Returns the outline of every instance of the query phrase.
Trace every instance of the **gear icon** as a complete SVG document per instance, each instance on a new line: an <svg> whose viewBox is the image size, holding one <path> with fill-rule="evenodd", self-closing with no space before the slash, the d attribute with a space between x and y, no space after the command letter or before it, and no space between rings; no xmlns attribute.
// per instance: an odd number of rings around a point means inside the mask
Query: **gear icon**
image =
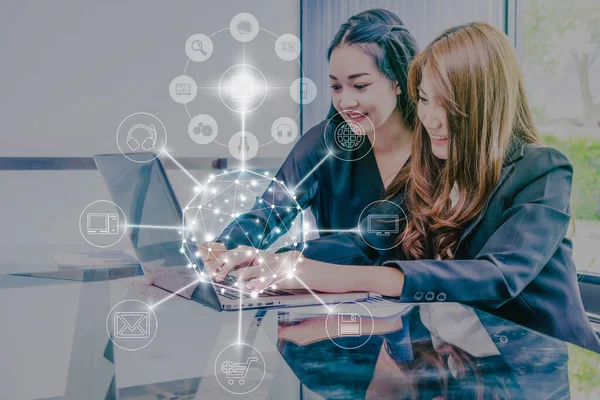
<svg viewBox="0 0 600 400"><path fill-rule="evenodd" d="M211 137L214 131L213 127L209 124L206 124L202 122L198 122L193 128L193 133L196 135L202 135L206 137Z"/></svg>

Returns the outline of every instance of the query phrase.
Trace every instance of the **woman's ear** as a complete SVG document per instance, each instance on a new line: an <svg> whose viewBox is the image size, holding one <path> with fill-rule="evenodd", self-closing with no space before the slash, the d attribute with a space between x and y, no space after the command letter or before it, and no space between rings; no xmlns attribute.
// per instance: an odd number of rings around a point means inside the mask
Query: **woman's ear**
<svg viewBox="0 0 600 400"><path fill-rule="evenodd" d="M393 82L393 86L396 95L400 95L402 92L400 86L399 87L399 83L397 80Z"/></svg>

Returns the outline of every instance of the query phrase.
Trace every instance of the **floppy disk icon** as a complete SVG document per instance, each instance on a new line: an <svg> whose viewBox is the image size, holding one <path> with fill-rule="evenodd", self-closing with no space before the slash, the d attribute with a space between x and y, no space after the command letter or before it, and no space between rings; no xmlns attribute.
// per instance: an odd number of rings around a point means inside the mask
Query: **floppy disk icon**
<svg viewBox="0 0 600 400"><path fill-rule="evenodd" d="M350 336L352 337L361 336L361 318L359 314L353 313L342 313L338 315L338 336Z"/></svg>
<svg viewBox="0 0 600 400"><path fill-rule="evenodd" d="M114 332L115 338L123 339L134 338L150 338L150 316L148 312L116 312L114 315Z"/></svg>

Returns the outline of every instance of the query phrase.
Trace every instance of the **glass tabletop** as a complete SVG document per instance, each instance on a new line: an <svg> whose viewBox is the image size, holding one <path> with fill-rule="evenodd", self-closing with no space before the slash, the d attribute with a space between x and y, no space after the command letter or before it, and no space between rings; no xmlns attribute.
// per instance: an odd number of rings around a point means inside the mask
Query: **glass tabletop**
<svg viewBox="0 0 600 400"><path fill-rule="evenodd" d="M142 275L143 273L138 261L131 254L135 254L129 245L122 248L101 249L86 245L23 245L21 246L0 246L0 275L16 275L42 277L60 279L86 281L97 281Z"/></svg>
<svg viewBox="0 0 600 400"><path fill-rule="evenodd" d="M457 303L429 303L416 305L407 312L403 310L395 314L391 308L389 314L355 322L362 325L362 335L344 335L339 328L344 322L324 313L307 313L286 310L278 312L278 349L303 385L303 399L337 398L342 399L457 399L544 399L597 398L600 394L600 355L536 332L492 315Z"/></svg>
<svg viewBox="0 0 600 400"><path fill-rule="evenodd" d="M600 355L540 334L489 314L456 303L434 303L409 305L380 300L340 307L299 307L275 310L246 310L242 312L220 312L147 284L142 276L86 282L17 275L0 275L0 319L2 326L0 337L0 399L215 399L240 398L254 399L459 398L593 398L600 393ZM154 330L139 349L128 348L114 338L119 334L137 334L137 328ZM152 305L152 313L115 311L125 300Z"/></svg>

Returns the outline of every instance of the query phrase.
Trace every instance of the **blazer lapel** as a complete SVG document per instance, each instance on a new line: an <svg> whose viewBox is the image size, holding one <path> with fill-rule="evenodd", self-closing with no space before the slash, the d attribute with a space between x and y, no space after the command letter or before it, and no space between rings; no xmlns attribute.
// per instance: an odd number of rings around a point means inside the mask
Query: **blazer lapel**
<svg viewBox="0 0 600 400"><path fill-rule="evenodd" d="M525 145L515 140L513 140L510 145L508 155L501 170L501 174L497 184L488 198L481 213L466 226L457 244L456 250L459 248L464 240L482 220L487 211L490 202L502 185L507 181L507 177L511 174L515 167L514 162L522 157L523 155Z"/></svg>

